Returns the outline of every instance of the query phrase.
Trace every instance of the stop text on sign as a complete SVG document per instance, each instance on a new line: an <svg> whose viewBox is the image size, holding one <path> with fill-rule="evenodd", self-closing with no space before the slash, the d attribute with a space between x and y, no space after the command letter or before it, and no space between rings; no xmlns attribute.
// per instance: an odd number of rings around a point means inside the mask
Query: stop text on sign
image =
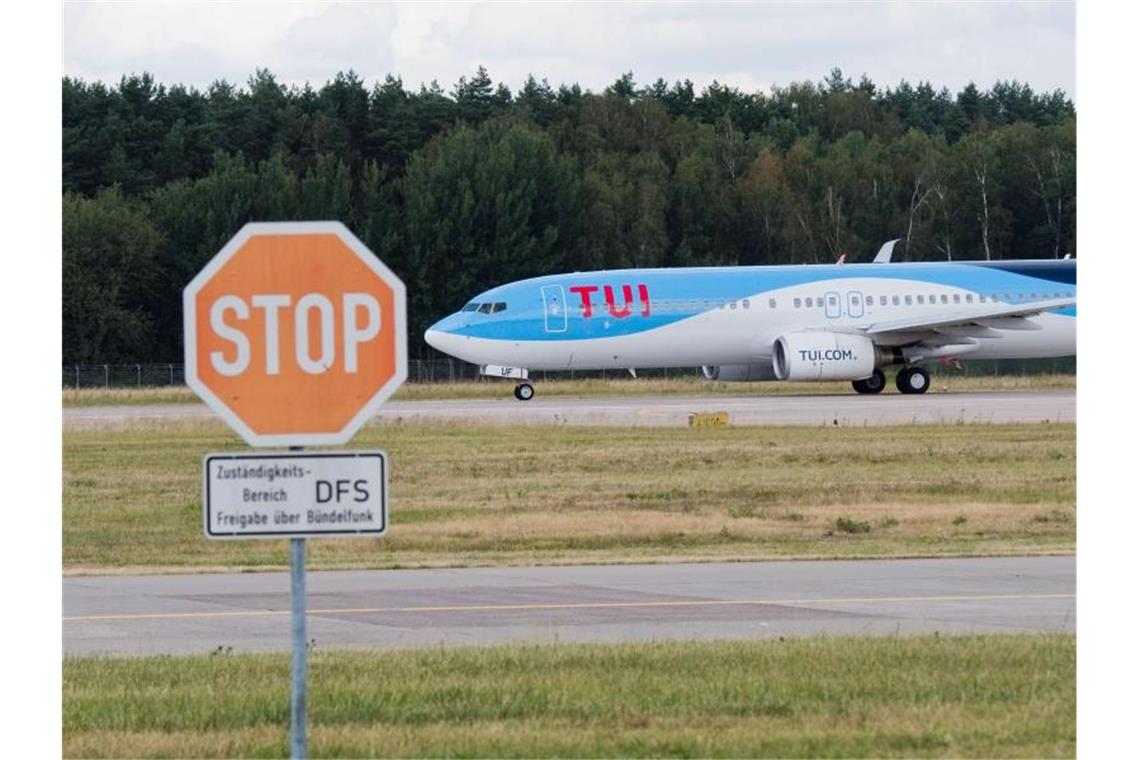
<svg viewBox="0 0 1140 760"><path fill-rule="evenodd" d="M262 310L265 370L266 375L277 375L281 373L282 319L293 320L293 357L298 368L307 374L321 374L332 369L338 358L336 335L338 324L343 326L340 332L343 337L341 355L345 373L356 374L359 368L359 346L378 337L382 324L380 302L368 293L343 293L339 307L328 297L319 293L306 293L294 305L289 294L261 294L252 296L249 302L237 295L225 295L212 302L209 324L217 335L232 346L232 359L227 359L227 351L217 350L210 353L211 364L218 373L228 376L240 375L249 368L251 361L251 342L242 325L250 320L252 309Z"/></svg>

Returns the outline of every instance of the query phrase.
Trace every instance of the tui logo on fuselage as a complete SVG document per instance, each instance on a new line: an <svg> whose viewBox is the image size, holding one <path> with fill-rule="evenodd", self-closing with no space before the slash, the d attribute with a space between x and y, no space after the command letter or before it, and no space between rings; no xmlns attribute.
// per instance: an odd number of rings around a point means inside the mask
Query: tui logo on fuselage
<svg viewBox="0 0 1140 760"><path fill-rule="evenodd" d="M622 305L618 307L613 286L607 285L601 287L603 294L606 309L611 317L620 319L632 316L635 305L639 307L639 316L648 317L651 312L651 306L647 284L640 283L635 285L625 284L621 285ZM592 318L594 311L593 294L599 290L599 286L595 285L569 286L570 292L577 294L581 300L581 317L586 318ZM634 290L636 286L638 299L634 302Z"/></svg>

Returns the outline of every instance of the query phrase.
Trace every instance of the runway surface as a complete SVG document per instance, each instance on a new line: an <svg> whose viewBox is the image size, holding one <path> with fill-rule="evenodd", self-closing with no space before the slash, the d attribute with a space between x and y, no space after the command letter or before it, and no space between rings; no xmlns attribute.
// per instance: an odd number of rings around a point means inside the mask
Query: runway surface
<svg viewBox="0 0 1140 760"><path fill-rule="evenodd" d="M668 396L557 398L538 397L525 403L512 399L506 385L502 399L387 402L374 419L388 421L462 421L509 424L558 424L636 426L686 426L690 413L727 411L732 425L832 425L847 426L954 423L1071 422L1076 420L1076 395L1074 390L953 393L933 392L916 397L890 393L877 396L844 395L748 396ZM69 429L112 427L139 420L215 419L215 414L202 403L143 406L77 407L64 409L64 426Z"/></svg>
<svg viewBox="0 0 1140 760"><path fill-rule="evenodd" d="M506 642L599 642L853 634L969 633L1075 631L1075 557L1059 557L585 566L430 570L315 572L308 573L308 634L318 648L384 648L437 645L481 645ZM238 651L289 650L289 575L285 573L78 577L64 579L64 655L109 654L206 653L226 646Z"/></svg>

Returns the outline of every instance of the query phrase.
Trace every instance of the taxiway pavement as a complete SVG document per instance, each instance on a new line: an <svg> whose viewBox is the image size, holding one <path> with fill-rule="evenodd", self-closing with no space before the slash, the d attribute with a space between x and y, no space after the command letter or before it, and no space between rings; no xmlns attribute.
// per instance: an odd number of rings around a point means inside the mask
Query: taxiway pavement
<svg viewBox="0 0 1140 760"><path fill-rule="evenodd" d="M727 411L732 425L866 426L871 425L1040 422L1074 422L1076 418L1076 393L1072 390L941 393L907 396L891 393L875 396L846 395L660 396L567 398L561 397L542 398L540 385L538 398L522 403L511 398L507 384L502 399L407 401L388 401L374 419L380 421L458 421L506 424L557 424L635 426L677 426L687 424L690 413ZM215 419L214 413L203 404L173 404L165 405L89 407L65 408L63 418L66 429L110 427L146 420Z"/></svg>
<svg viewBox="0 0 1140 760"><path fill-rule="evenodd" d="M1075 632L1075 557L1042 557L632 565L373 571L329 571L308 573L308 634L318 648L385 648L437 645L484 645L508 642L600 642L857 634ZM204 653L231 646L234 651L288 651L290 598L288 573L68 577L63 580L63 642L65 655L115 654Z"/></svg>

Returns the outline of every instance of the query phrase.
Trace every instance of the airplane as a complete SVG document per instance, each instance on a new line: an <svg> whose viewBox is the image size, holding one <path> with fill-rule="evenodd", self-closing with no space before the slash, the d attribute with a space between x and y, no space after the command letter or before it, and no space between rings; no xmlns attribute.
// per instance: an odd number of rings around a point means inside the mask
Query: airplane
<svg viewBox="0 0 1140 760"><path fill-rule="evenodd" d="M457 312L437 321L424 334L429 346L480 367L480 374L517 380L514 396L525 402L535 395L528 373L538 370L586 370L647 368L700 366L706 379L723 381L850 381L858 394L878 394L887 386L883 368L897 366L896 387L903 394L922 394L930 387L930 375L920 363L933 360L1061 357L1076 354L1076 260L1042 260L891 263L894 241L887 242L872 263L607 270L550 275L504 284L477 295Z"/></svg>

